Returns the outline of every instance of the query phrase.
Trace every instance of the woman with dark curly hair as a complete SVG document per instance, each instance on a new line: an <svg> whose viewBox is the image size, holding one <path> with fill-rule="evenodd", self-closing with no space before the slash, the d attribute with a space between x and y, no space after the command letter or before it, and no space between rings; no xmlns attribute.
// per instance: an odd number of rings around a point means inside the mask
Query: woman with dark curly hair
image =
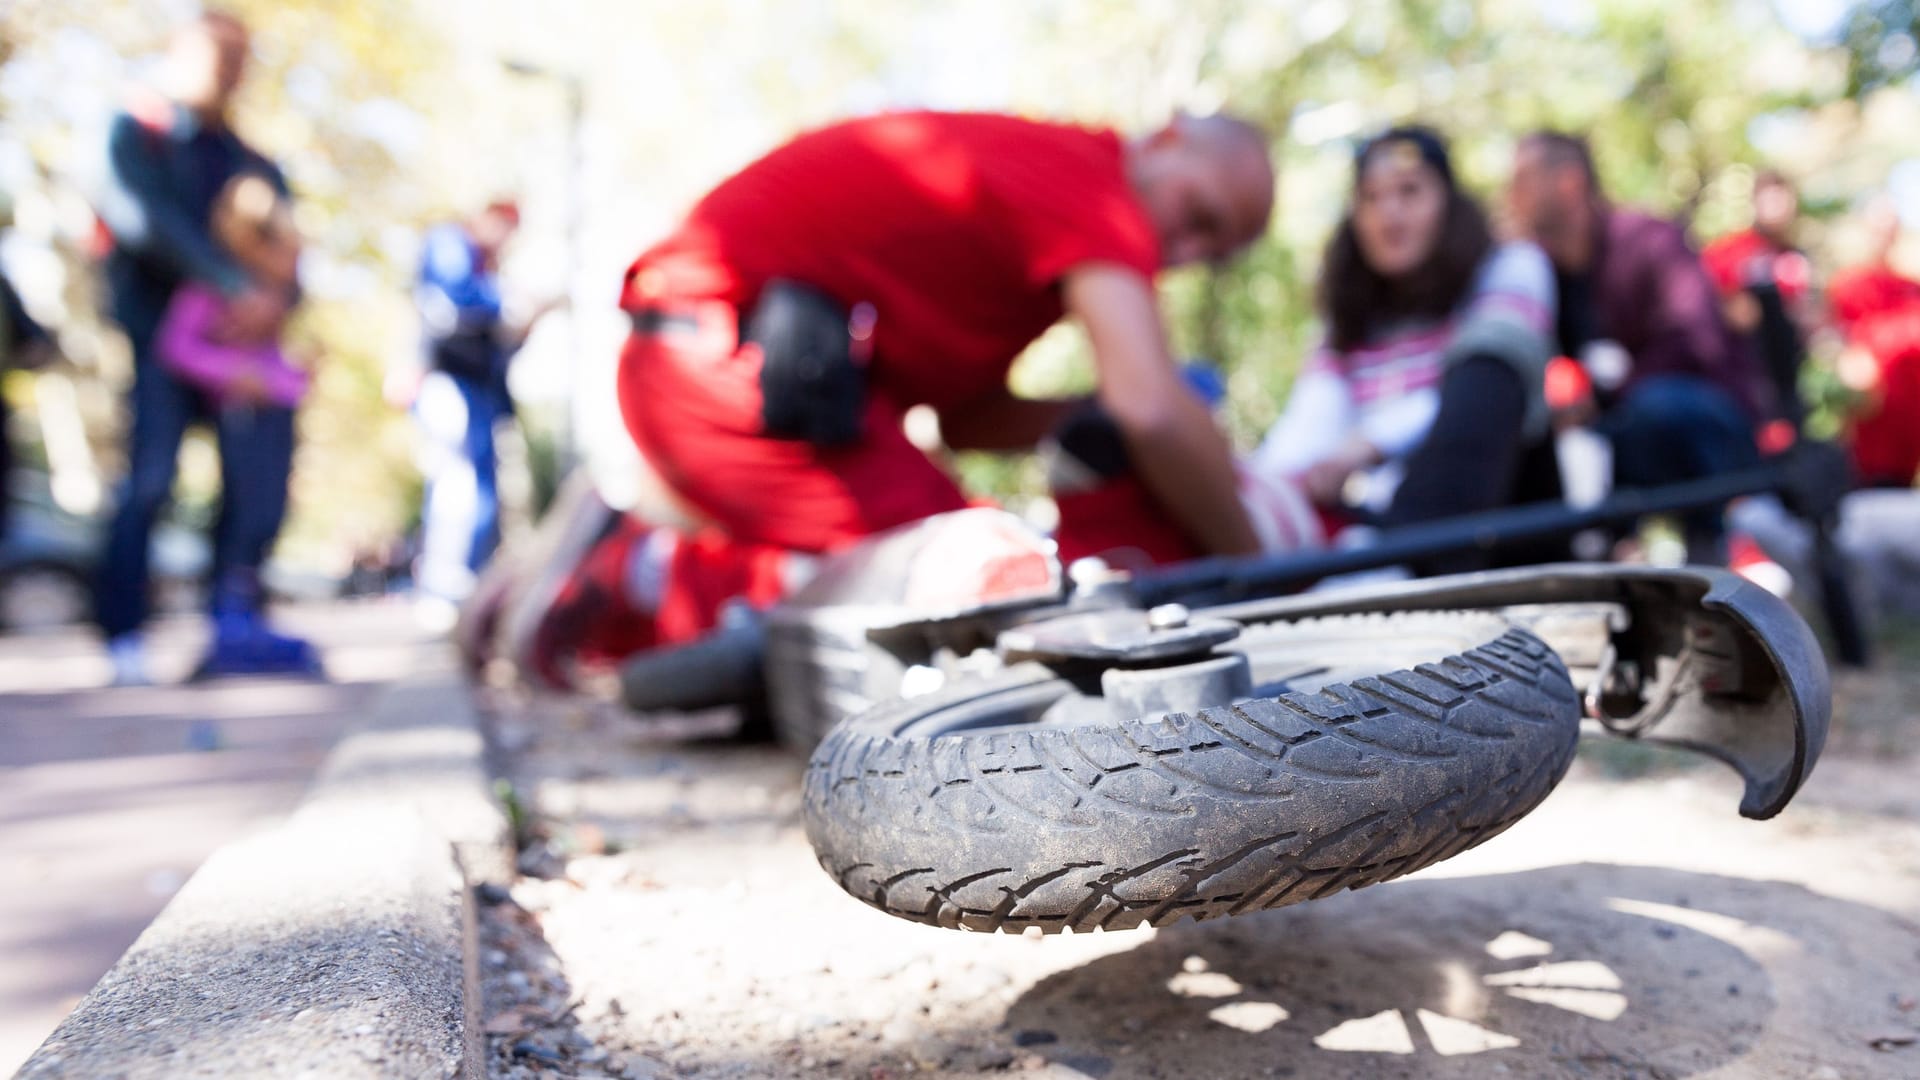
<svg viewBox="0 0 1920 1080"><path fill-rule="evenodd" d="M1524 489L1540 497L1557 494L1543 385L1555 314L1555 277L1546 255L1530 243L1497 243L1482 208L1457 185L1445 145L1431 129L1399 126L1363 144L1356 158L1352 204L1327 247L1318 297L1328 336L1296 378L1288 405L1257 451L1239 462L1239 494L1264 551L1280 554L1325 546L1359 516L1390 526L1465 514L1508 504ZM1065 559L1094 554L1166 563L1200 554L1132 478L1123 442L1095 412L1063 427L1050 450L1049 477L1062 518L1055 538ZM1472 561L1450 560L1415 567L1424 573L1471 568Z"/></svg>
<svg viewBox="0 0 1920 1080"><path fill-rule="evenodd" d="M1509 500L1525 442L1546 433L1547 413L1541 389L1554 315L1553 270L1542 252L1528 243L1497 244L1481 207L1457 185L1445 144L1430 128L1397 127L1365 143L1357 157L1351 208L1328 245L1318 291L1328 336L1297 377L1287 408L1247 465L1248 504L1270 506L1263 537L1272 551L1313 545L1339 529L1344 505L1363 505L1392 525L1491 508ZM1314 505L1320 532L1297 535L1301 496Z"/></svg>

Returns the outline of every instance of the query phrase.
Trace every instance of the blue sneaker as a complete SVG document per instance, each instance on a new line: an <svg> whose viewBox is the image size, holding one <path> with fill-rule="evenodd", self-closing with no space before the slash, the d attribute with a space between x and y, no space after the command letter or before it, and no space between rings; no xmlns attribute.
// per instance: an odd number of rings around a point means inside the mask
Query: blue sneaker
<svg viewBox="0 0 1920 1080"><path fill-rule="evenodd" d="M304 639L271 631L256 611L225 611L214 615L214 636L207 652L191 676L192 681L226 677L281 675L320 678L325 675L317 650Z"/></svg>

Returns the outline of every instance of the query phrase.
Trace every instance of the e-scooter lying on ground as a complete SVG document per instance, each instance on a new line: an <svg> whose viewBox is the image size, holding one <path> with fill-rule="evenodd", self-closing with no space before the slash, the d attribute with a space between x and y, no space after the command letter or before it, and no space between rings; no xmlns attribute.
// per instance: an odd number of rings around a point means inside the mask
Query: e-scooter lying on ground
<svg viewBox="0 0 1920 1080"><path fill-rule="evenodd" d="M1721 570L1565 565L1485 573L1193 610L1180 605L1067 612L1002 630L977 670L921 695L894 697L833 726L811 756L804 802L808 833L825 868L850 894L890 914L936 925L983 930L1119 928L1265 910L1389 879L1444 859L1493 836L1538 805L1567 770L1584 716L1596 731L1704 752L1733 766L1746 781L1741 813L1758 819L1778 814L1805 778L1823 745L1830 706L1826 667L1807 625L1776 596Z"/></svg>
<svg viewBox="0 0 1920 1080"><path fill-rule="evenodd" d="M792 600L684 649L640 657L622 673L628 702L638 709L735 703L762 673L759 698L786 742L812 750L804 802L808 833L825 868L851 895L901 918L968 929L1114 929L1278 907L1402 875L1483 842L1534 808L1565 773L1581 728L1699 751L1731 764L1746 781L1741 813L1758 819L1778 814L1805 778L1823 745L1830 706L1827 670L1814 635L1788 604L1725 570L1582 564L1550 565L1277 597L1272 594L1327 576L1453 550L1495 547L1764 491L1793 495L1818 473L1804 458L1693 485L1617 495L1597 508L1528 507L1396 532L1368 551L1194 562L1129 576L1090 560L1063 572L1045 539L997 510L960 511L875 538L834 558ZM1001 587L956 602L957 550Z"/></svg>

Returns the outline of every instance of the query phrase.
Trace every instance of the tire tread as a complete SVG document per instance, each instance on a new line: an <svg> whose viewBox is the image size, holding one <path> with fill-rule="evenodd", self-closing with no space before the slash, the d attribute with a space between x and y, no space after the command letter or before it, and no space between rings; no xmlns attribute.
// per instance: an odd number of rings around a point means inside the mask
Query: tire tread
<svg viewBox="0 0 1920 1080"><path fill-rule="evenodd" d="M1460 654L1347 683L1199 711L1072 727L1023 727L922 738L894 734L918 716L1036 685L1053 676L1040 665L1017 665L995 679L956 684L924 698L889 702L831 731L812 757L804 796L808 829L824 869L850 893L888 914L931 925L989 931L1118 929L1269 909L1383 881L1434 864L1496 835L1537 805L1565 773L1577 738L1579 703L1558 656L1525 630L1499 624ZM1486 616L1422 613L1334 617L1290 631L1378 635L1385 650L1397 630Z"/></svg>

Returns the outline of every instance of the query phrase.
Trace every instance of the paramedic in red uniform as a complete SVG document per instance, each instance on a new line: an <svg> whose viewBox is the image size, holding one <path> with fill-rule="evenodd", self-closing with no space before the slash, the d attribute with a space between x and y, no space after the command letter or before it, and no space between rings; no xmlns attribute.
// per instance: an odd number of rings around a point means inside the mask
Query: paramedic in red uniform
<svg viewBox="0 0 1920 1080"><path fill-rule="evenodd" d="M1869 262L1834 275L1827 292L1834 325L1844 334L1847 346L1837 364L1842 381L1862 398L1848 424L1847 441L1860 486L1874 488L1910 488L1920 472L1920 283L1894 267L1894 258L1904 225L1895 203L1883 197L1868 204L1865 222L1872 247Z"/></svg>
<svg viewBox="0 0 1920 1080"><path fill-rule="evenodd" d="M1761 313L1757 302L1748 289L1756 284L1776 287L1796 328L1804 333L1814 322L1807 309L1812 282L1811 264L1794 239L1800 210L1797 191L1785 174L1768 169L1756 173L1752 197L1753 219L1750 227L1720 237L1701 250L1701 262L1720 296L1727 323L1737 333L1752 335L1760 328Z"/></svg>
<svg viewBox="0 0 1920 1080"><path fill-rule="evenodd" d="M1017 399L1006 383L1015 356L1064 315L1077 318L1093 343L1099 403L1117 423L1145 484L1205 553L1251 553L1257 544L1238 498L1231 448L1171 361L1153 283L1159 269L1228 259L1265 232L1275 184L1263 134L1230 117L1178 117L1155 133L1130 141L1106 130L995 115L915 112L853 120L805 134L746 167L703 198L673 234L640 256L628 271L621 301L635 324L621 359L617 393L629 430L651 466L715 528L688 536L625 521L583 557L542 621L527 661L547 681L564 681L570 664L697 636L730 594L765 604L778 596L782 553L831 551L879 531L967 505L953 478L906 439L901 420L910 406L931 406L950 449L1029 450L1079 402Z"/></svg>

